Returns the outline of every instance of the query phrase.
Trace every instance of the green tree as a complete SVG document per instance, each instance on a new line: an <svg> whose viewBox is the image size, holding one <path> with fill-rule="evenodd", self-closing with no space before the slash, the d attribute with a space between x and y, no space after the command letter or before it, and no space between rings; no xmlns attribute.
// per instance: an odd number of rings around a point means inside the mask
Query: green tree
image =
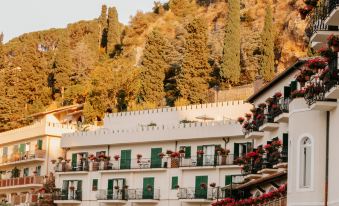
<svg viewBox="0 0 339 206"><path fill-rule="evenodd" d="M168 50L169 46L169 42L157 31L153 30L147 37L143 56L141 64L142 65L141 80L141 88L140 95L143 101L147 102L154 103L158 106L162 104L165 96L164 87L165 73L168 67L168 57L172 51Z"/></svg>
<svg viewBox="0 0 339 206"><path fill-rule="evenodd" d="M209 56L209 51L207 43L207 27L203 19L197 18L187 24L185 28L187 32L186 34L185 51L182 65L179 71L177 78L177 86L181 97L188 100L192 103L203 103L207 102L207 97L209 85L209 76L211 72L211 68L208 62Z"/></svg>
<svg viewBox="0 0 339 206"><path fill-rule="evenodd" d="M112 58L115 54L115 52L120 43L120 24L118 20L118 15L117 11L115 7L112 7L108 9L108 21L107 40L107 52Z"/></svg>
<svg viewBox="0 0 339 206"><path fill-rule="evenodd" d="M266 8L266 13L265 17L264 26L261 36L262 44L261 50L262 54L261 56L259 74L263 77L265 81L269 81L273 79L275 71L274 70L275 67L274 62L275 58L274 49L274 39L273 22L272 11L270 3Z"/></svg>
<svg viewBox="0 0 339 206"><path fill-rule="evenodd" d="M70 46L69 37L67 31L66 31L64 32L63 32L59 40L56 53L55 55L55 59L53 65L53 81L52 86L54 93L63 93L65 88L66 88L71 85L72 66L72 62Z"/></svg>
<svg viewBox="0 0 339 206"><path fill-rule="evenodd" d="M223 51L223 59L220 71L220 76L228 85L223 86L229 86L229 84L237 84L239 81L241 69L240 66L240 4L239 0L228 0L228 9L229 7L227 23L225 30L224 46Z"/></svg>

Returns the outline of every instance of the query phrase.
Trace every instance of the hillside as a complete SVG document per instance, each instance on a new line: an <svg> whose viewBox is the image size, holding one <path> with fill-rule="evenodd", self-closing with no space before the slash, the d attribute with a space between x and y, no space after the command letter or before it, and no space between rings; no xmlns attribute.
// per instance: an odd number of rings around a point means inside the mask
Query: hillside
<svg viewBox="0 0 339 206"><path fill-rule="evenodd" d="M180 98L180 92L176 86L178 74L182 66L187 38L187 26L193 19L200 18L207 27L207 47L208 61L211 72L209 76L204 76L210 88L218 86L222 89L251 83L257 74L260 57L261 33L264 23L265 9L269 3L265 0L241 0L240 5L241 29L241 42L240 55L241 77L239 83L227 85L222 82L219 76L219 72L222 62L225 28L227 22L228 4L222 0L207 1L199 0L196 4L186 0L173 0L163 5L156 3L152 12L145 13L139 12L133 17L128 25L123 25L117 22L116 9L108 9L108 17L105 7L99 18L89 21L82 21L70 24L64 29L53 29L24 34L0 46L0 85L2 89L0 93L0 131L5 130L19 126L29 121L26 117L30 114L59 106L77 103L85 103L85 115L88 122L101 118L104 112L140 109L166 105L196 103L191 100ZM276 71L280 72L293 63L297 58L305 56L307 51L307 42L304 38L305 23L298 15L298 9L304 1L300 0L277 1L273 0L272 4L274 28L274 47ZM140 96L145 55L144 50L149 43L149 35L155 30L159 32L161 41L165 41L163 49L168 57L161 62L164 70L161 74L164 78L162 88L165 100L154 102L147 101ZM180 6L175 5L174 1L179 1ZM202 102L207 100L198 100Z"/></svg>

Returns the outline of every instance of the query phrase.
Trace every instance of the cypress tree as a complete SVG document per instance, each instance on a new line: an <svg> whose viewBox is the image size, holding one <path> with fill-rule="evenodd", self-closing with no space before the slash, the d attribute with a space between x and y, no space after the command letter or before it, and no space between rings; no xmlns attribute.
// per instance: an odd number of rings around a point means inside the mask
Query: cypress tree
<svg viewBox="0 0 339 206"><path fill-rule="evenodd" d="M67 31L63 32L59 40L53 66L53 78L54 82L53 83L54 93L62 93L64 89L65 88L71 85L71 81L70 77L72 74L72 61L71 57L70 46L69 37Z"/></svg>
<svg viewBox="0 0 339 206"><path fill-rule="evenodd" d="M154 103L158 106L162 104L165 95L164 88L165 72L167 71L169 58L171 51L168 50L169 46L169 43L158 31L154 30L147 36L144 52L143 58L141 63L142 67L141 76L141 88L140 95L143 101L150 103Z"/></svg>
<svg viewBox="0 0 339 206"><path fill-rule="evenodd" d="M102 5L101 12L99 19L99 22L103 29L104 28L107 26L107 7L106 5Z"/></svg>
<svg viewBox="0 0 339 206"><path fill-rule="evenodd" d="M4 61L5 56L3 48L3 33L1 33L0 36L0 69L3 69L5 66L5 59Z"/></svg>
<svg viewBox="0 0 339 206"><path fill-rule="evenodd" d="M185 49L183 61L179 73L177 77L177 86L181 97L188 100L191 103L203 103L207 102L207 95L209 86L208 82L211 71L211 67L208 63L209 55L209 51L207 42L208 38L207 33L207 26L201 18L197 18L187 24L185 28L187 32L186 35Z"/></svg>
<svg viewBox="0 0 339 206"><path fill-rule="evenodd" d="M107 52L111 57L114 56L117 45L121 44L120 43L120 27L118 19L118 15L117 11L115 7L112 7L108 9L108 21L107 40Z"/></svg>
<svg viewBox="0 0 339 206"><path fill-rule="evenodd" d="M220 75L228 84L235 84L239 82L241 68L240 67L240 5L239 0L229 0L228 3L229 12L228 13L228 18L225 30L225 35L223 53L223 62L221 66Z"/></svg>
<svg viewBox="0 0 339 206"><path fill-rule="evenodd" d="M262 45L262 49L261 47L262 54L260 62L260 67L259 71L261 76L263 77L265 81L269 81L273 79L274 75L274 61L275 57L274 52L274 40L273 25L273 21L271 5L269 4L266 9L266 14L264 23L264 27L261 35Z"/></svg>

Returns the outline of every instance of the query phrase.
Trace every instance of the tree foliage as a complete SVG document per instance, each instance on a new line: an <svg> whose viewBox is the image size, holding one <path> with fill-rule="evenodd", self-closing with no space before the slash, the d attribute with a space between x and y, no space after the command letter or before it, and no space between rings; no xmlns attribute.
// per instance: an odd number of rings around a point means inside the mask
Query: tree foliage
<svg viewBox="0 0 339 206"><path fill-rule="evenodd" d="M3 33L0 33L0 70L4 68L5 66L5 56L3 46Z"/></svg>
<svg viewBox="0 0 339 206"><path fill-rule="evenodd" d="M208 62L209 55L209 51L207 43L207 28L205 22L200 18L196 18L187 24L185 28L187 32L186 37L185 47L185 51L182 65L177 78L177 83L178 89L182 98L189 100L190 103L203 103L207 102L207 97L209 85L208 82L208 78L211 72L211 68Z"/></svg>
<svg viewBox="0 0 339 206"><path fill-rule="evenodd" d="M262 45L262 46L261 50L262 54L260 62L260 67L259 71L260 75L264 78L265 81L269 81L273 79L274 77L275 69L274 62L275 58L274 51L274 40L273 21L271 5L269 4L266 8L266 14L264 23L264 27L261 35Z"/></svg>
<svg viewBox="0 0 339 206"><path fill-rule="evenodd" d="M118 19L118 15L117 11L115 7L112 7L108 9L108 20L107 39L107 52L110 56L114 56L118 46L120 43L120 25Z"/></svg>
<svg viewBox="0 0 339 206"><path fill-rule="evenodd" d="M170 0L169 2L169 6L172 12L177 16L182 17L186 17L193 14L196 11L197 7L197 6L194 0Z"/></svg>
<svg viewBox="0 0 339 206"><path fill-rule="evenodd" d="M223 52L223 59L220 72L220 75L224 80L227 84L237 84L239 81L241 69L240 66L240 2L237 0L229 0L228 3L229 12L228 13L226 26L225 31L224 45Z"/></svg>

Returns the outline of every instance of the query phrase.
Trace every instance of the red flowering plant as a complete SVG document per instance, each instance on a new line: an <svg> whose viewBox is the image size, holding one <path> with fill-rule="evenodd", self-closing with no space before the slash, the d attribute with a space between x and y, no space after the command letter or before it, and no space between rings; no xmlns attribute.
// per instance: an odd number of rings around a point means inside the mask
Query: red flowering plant
<svg viewBox="0 0 339 206"><path fill-rule="evenodd" d="M274 97L279 99L280 98L282 97L282 93L280 92L276 92L274 95Z"/></svg>
<svg viewBox="0 0 339 206"><path fill-rule="evenodd" d="M216 202L212 203L212 206L247 206L258 205L262 203L267 203L275 200L286 196L287 188L287 184L284 184L279 187L280 188L275 190L261 195L261 196L253 198L253 197L246 198L244 199L236 200L232 198L225 198Z"/></svg>
<svg viewBox="0 0 339 206"><path fill-rule="evenodd" d="M326 47L324 47L320 49L316 52L323 57L328 59L332 59L336 57L335 53L330 49Z"/></svg>
<svg viewBox="0 0 339 206"><path fill-rule="evenodd" d="M246 120L242 117L239 117L237 121L241 124L244 124L242 123Z"/></svg>
<svg viewBox="0 0 339 206"><path fill-rule="evenodd" d="M306 66L310 69L316 71L320 69L324 69L327 65L327 59L318 57L316 58L314 58L307 61Z"/></svg>
<svg viewBox="0 0 339 206"><path fill-rule="evenodd" d="M303 97L305 96L306 90L304 89L299 89L301 90L296 90L291 93L291 95L292 99L296 98Z"/></svg>
<svg viewBox="0 0 339 206"><path fill-rule="evenodd" d="M246 113L245 116L247 119L248 120L250 120L252 116L252 114L248 113Z"/></svg>
<svg viewBox="0 0 339 206"><path fill-rule="evenodd" d="M180 155L180 153L178 152L172 152L170 156L172 158L178 158Z"/></svg>
<svg viewBox="0 0 339 206"><path fill-rule="evenodd" d="M114 157L115 161L117 161L121 158L120 157L119 155L115 155Z"/></svg>
<svg viewBox="0 0 339 206"><path fill-rule="evenodd" d="M328 42L328 46L332 49L333 52L338 52L339 44L339 38L338 36L334 36L333 34L331 35L327 38Z"/></svg>
<svg viewBox="0 0 339 206"><path fill-rule="evenodd" d="M267 103L261 103L257 106L260 107L258 108L265 109L267 105L265 104Z"/></svg>
<svg viewBox="0 0 339 206"><path fill-rule="evenodd" d="M204 151L202 150L197 150L197 155L201 156L202 155L204 154Z"/></svg>

